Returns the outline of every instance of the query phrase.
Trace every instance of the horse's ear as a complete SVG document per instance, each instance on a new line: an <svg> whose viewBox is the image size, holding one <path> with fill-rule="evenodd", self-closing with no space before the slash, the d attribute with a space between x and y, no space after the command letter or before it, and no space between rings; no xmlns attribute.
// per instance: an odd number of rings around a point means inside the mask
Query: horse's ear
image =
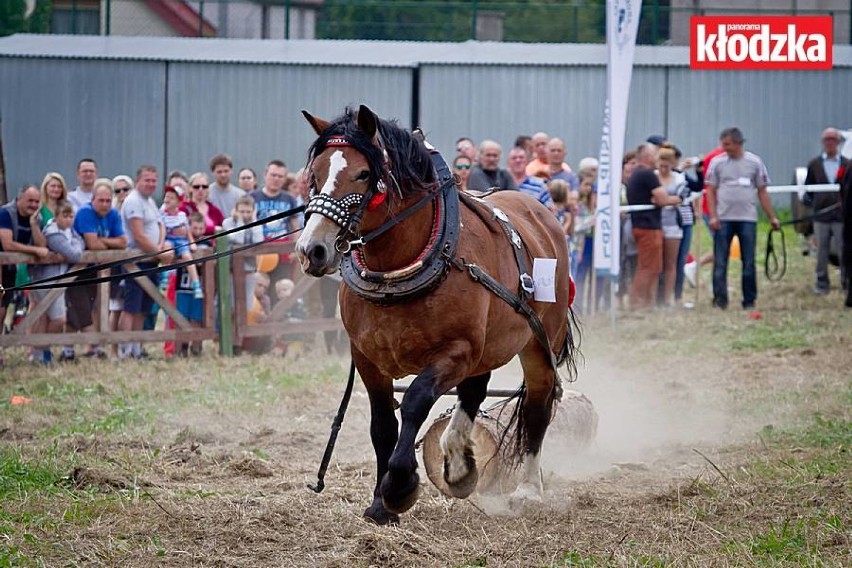
<svg viewBox="0 0 852 568"><path fill-rule="evenodd" d="M357 116L357 126L368 136L370 140L375 140L378 129L378 119L371 109L364 105L360 105Z"/></svg>
<svg viewBox="0 0 852 568"><path fill-rule="evenodd" d="M312 115L306 110L302 110L303 115L315 131L317 135L321 135L324 132L331 126L330 122L319 118Z"/></svg>

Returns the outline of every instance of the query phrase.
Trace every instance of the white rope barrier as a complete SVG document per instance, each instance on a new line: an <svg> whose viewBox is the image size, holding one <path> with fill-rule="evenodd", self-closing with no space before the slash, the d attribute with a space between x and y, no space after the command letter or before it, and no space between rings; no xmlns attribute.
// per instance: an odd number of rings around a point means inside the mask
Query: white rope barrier
<svg viewBox="0 0 852 568"><path fill-rule="evenodd" d="M801 197L805 192L818 193L823 193L838 192L840 188L839 184L788 185L767 186L767 193L798 193ZM642 204L640 205L626 205L619 208L620 212L628 212L649 211L657 208L657 206L652 204ZM690 195L683 203L688 204L702 196L702 192L698 192Z"/></svg>

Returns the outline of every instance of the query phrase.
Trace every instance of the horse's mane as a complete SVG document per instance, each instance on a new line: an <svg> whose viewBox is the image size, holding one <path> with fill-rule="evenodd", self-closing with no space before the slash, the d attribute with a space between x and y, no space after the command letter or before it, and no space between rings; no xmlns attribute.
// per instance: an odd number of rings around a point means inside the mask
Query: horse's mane
<svg viewBox="0 0 852 568"><path fill-rule="evenodd" d="M436 180L436 176L430 155L424 144L409 132L399 127L395 121L377 119L379 133L389 156L391 174L398 184L403 197L408 197L414 194L432 189ZM357 111L348 106L341 116L333 120L330 126L317 138L308 151L308 163L325 150L330 138L342 136L358 151L366 157L371 173L371 185L375 185L380 179L385 178L385 163L383 153L358 126L356 121ZM387 180L390 193L396 193L393 180Z"/></svg>

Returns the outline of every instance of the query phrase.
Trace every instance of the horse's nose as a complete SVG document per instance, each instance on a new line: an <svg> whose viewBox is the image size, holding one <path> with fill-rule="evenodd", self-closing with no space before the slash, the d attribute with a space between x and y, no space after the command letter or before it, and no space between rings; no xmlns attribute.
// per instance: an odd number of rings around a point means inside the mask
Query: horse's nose
<svg viewBox="0 0 852 568"><path fill-rule="evenodd" d="M325 270L329 257L329 252L327 246L322 243L312 243L307 247L306 254L309 267L308 272L314 274L323 274Z"/></svg>

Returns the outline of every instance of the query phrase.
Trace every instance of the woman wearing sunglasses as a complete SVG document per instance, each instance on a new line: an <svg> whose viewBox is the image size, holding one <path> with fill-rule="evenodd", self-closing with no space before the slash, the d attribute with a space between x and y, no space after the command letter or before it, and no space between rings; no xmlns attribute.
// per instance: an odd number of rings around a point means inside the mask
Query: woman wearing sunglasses
<svg viewBox="0 0 852 568"><path fill-rule="evenodd" d="M124 200L133 189L133 181L130 176L124 175L118 175L112 179L113 193L113 207L120 212Z"/></svg>
<svg viewBox="0 0 852 568"><path fill-rule="evenodd" d="M209 179L205 173L198 172L189 177L189 199L185 199L180 208L185 211L188 217L194 212L198 212L204 217L205 223L205 229L204 236L210 236L217 232L222 226L224 219L223 213L213 204L208 201L208 197L210 185Z"/></svg>
<svg viewBox="0 0 852 568"><path fill-rule="evenodd" d="M457 155L453 162L453 173L455 174L457 181L457 187L463 191L467 190L467 183L472 165L472 161L468 156L462 155Z"/></svg>

